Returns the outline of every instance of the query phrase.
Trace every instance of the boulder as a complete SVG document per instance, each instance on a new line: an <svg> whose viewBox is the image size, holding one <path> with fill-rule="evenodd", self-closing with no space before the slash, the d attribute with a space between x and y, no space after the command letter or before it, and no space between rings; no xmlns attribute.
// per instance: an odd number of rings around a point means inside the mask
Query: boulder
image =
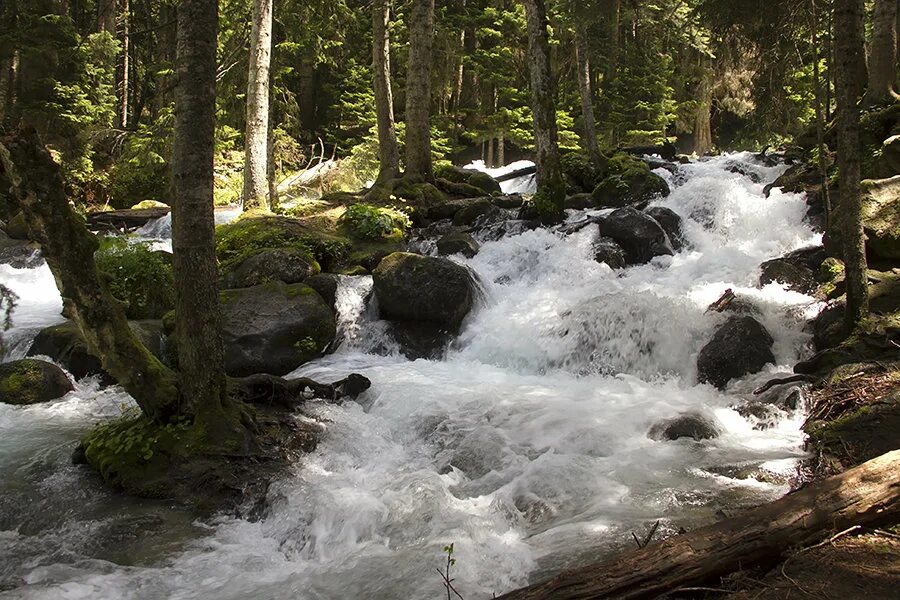
<svg viewBox="0 0 900 600"><path fill-rule="evenodd" d="M465 169L457 166L444 164L435 168L435 176L452 182L476 187L486 194L501 193L501 185L492 177L484 172L472 169Z"/></svg>
<svg viewBox="0 0 900 600"><path fill-rule="evenodd" d="M672 441L682 438L691 438L697 441L715 438L720 434L719 429L714 421L699 413L689 412L670 419L659 422L652 426L648 433L649 438L661 441L667 440Z"/></svg>
<svg viewBox="0 0 900 600"><path fill-rule="evenodd" d="M303 283L313 289L325 300L326 304L336 311L336 297L340 279L338 275L327 273L319 273L304 280Z"/></svg>
<svg viewBox="0 0 900 600"><path fill-rule="evenodd" d="M600 237L593 245L593 249L596 261L600 263L604 263L613 269L620 269L625 268L627 264L625 252L613 239L606 237Z"/></svg>
<svg viewBox="0 0 900 600"><path fill-rule="evenodd" d="M24 359L0 364L0 401L8 404L19 405L26 405L44 402L60 398L73 389L72 385L64 371L55 365L44 361L32 359Z"/></svg>
<svg viewBox="0 0 900 600"><path fill-rule="evenodd" d="M751 316L736 316L728 319L716 332L711 340L700 351L697 362L699 382L709 383L723 390L730 380L752 373L759 372L768 363L774 363L775 359L772 350L774 340L764 326Z"/></svg>
<svg viewBox="0 0 900 600"><path fill-rule="evenodd" d="M10 239L24 241L29 240L29 235L23 212L19 211L9 219L5 227L5 232Z"/></svg>
<svg viewBox="0 0 900 600"><path fill-rule="evenodd" d="M74 322L70 321L64 323L48 327L40 331L33 342L27 354L29 357L38 356L46 356L64 368L77 380L93 375L100 375L101 383L112 384L115 380L103 370L100 359L90 353L80 331ZM163 360L165 353L165 337L161 320L146 320L144 321L130 321L129 325L140 341L158 358Z"/></svg>
<svg viewBox="0 0 900 600"><path fill-rule="evenodd" d="M683 221L681 217L671 209L660 206L652 206L643 211L658 222L668 236L674 250L679 251L684 247L685 243L683 229Z"/></svg>
<svg viewBox="0 0 900 600"><path fill-rule="evenodd" d="M476 298L476 284L469 271L465 268L447 259L429 257L406 253L394 253L383 260L373 272L374 290L382 318L397 321L422 321L437 324L452 331L456 331L473 306Z"/></svg>
<svg viewBox="0 0 900 600"><path fill-rule="evenodd" d="M593 195L589 193L578 193L569 196L565 199L564 206L565 209L581 210L591 209L594 205Z"/></svg>
<svg viewBox="0 0 900 600"><path fill-rule="evenodd" d="M0 264L7 264L14 268L21 269L29 269L41 266L44 262L40 251L40 246L33 242L12 239L0 230Z"/></svg>
<svg viewBox="0 0 900 600"><path fill-rule="evenodd" d="M673 255L674 251L666 232L658 222L650 216L632 208L622 208L616 210L598 223L601 235L611 238L624 250L627 266L647 263L654 257L662 255Z"/></svg>
<svg viewBox="0 0 900 600"><path fill-rule="evenodd" d="M761 264L760 286L775 282L783 284L790 290L805 294L810 294L817 288L817 282L814 272L806 267L796 265L783 259L774 259Z"/></svg>
<svg viewBox="0 0 900 600"><path fill-rule="evenodd" d="M393 321L390 326L390 335L398 345L402 354L411 360L423 359L432 360L437 360L442 357L446 348L452 340L453 334L444 327L434 323L411 321Z"/></svg>
<svg viewBox="0 0 900 600"><path fill-rule="evenodd" d="M272 249L264 249L246 258L224 273L223 278L223 288L228 289L251 287L274 281L279 281L289 284L299 283L320 272L320 268L309 252L296 248L276 248Z"/></svg>
<svg viewBox="0 0 900 600"><path fill-rule="evenodd" d="M900 174L888 179L876 180L865 180L861 182L863 226L867 238L866 247L871 258L893 261L900 259ZM841 203L839 201L834 208L833 219L827 235L827 245L834 250L836 254L840 254L842 225L844 216Z"/></svg>
<svg viewBox="0 0 900 600"><path fill-rule="evenodd" d="M651 171L647 164L640 160L624 155L615 155L609 162L609 171L607 175L594 189L592 193L595 206L603 208L615 208L629 206L645 207L654 198L667 196L670 190L667 183L662 178Z"/></svg>
<svg viewBox="0 0 900 600"><path fill-rule="evenodd" d="M275 282L247 288L221 291L220 298L222 317L222 334L225 347L225 370L230 377L242 377L260 373L284 376L306 362L320 355L334 339L336 334L335 316L323 298L312 288L303 284L287 284Z"/></svg>
<svg viewBox="0 0 900 600"><path fill-rule="evenodd" d="M470 234L462 232L454 232L441 237L436 243L438 254L445 255L461 254L467 258L471 258L475 256L480 248L478 243Z"/></svg>
<svg viewBox="0 0 900 600"><path fill-rule="evenodd" d="M492 203L490 199L486 198L482 198L468 204L456 213L453 218L453 225L458 226L470 226L489 215L492 216L499 214L500 209Z"/></svg>

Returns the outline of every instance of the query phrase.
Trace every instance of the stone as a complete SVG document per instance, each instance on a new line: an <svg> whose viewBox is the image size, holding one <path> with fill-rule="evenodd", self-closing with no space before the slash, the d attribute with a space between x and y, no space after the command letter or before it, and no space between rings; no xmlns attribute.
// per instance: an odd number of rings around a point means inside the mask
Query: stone
<svg viewBox="0 0 900 600"><path fill-rule="evenodd" d="M441 237L436 244L439 255L446 255L461 254L467 258L471 258L475 256L480 248L478 243L470 234L461 232L454 232Z"/></svg>
<svg viewBox="0 0 900 600"><path fill-rule="evenodd" d="M630 156L616 155L608 161L609 172L592 191L595 206L602 208L616 208L630 206L644 207L653 199L667 196L670 192L668 184L658 175L652 172L646 163Z"/></svg>
<svg viewBox="0 0 900 600"><path fill-rule="evenodd" d="M16 405L29 405L54 400L63 396L73 389L72 385L64 371L55 365L41 360L29 359L24 359L0 364L0 402Z"/></svg>
<svg viewBox="0 0 900 600"><path fill-rule="evenodd" d="M657 256L674 254L674 250L665 231L657 221L650 216L632 208L622 208L616 210L598 223L601 235L611 238L624 250L627 266L647 263Z"/></svg>
<svg viewBox="0 0 900 600"><path fill-rule="evenodd" d="M564 209L581 210L591 209L594 205L593 195L589 193L576 193L578 194L571 195L567 197L564 203Z"/></svg>
<svg viewBox="0 0 900 600"><path fill-rule="evenodd" d="M751 316L733 316L718 328L712 339L702 348L697 359L698 379L701 383L709 383L720 389L724 389L731 380L761 371L766 364L776 362L772 349L774 340L764 326Z"/></svg>
<svg viewBox="0 0 900 600"><path fill-rule="evenodd" d="M0 231L0 264L7 264L16 269L29 269L41 266L44 262L41 253L39 245L33 242L18 240L13 240Z"/></svg>
<svg viewBox="0 0 900 600"><path fill-rule="evenodd" d="M313 288L302 284L287 284L276 282L247 288L221 291L220 298L222 317L222 333L225 350L225 370L230 377L243 377L260 373L275 375L285 375L322 353L334 340L336 333L335 315L323 299Z"/></svg>
<svg viewBox="0 0 900 600"><path fill-rule="evenodd" d="M338 275L327 273L320 273L304 279L303 283L313 289L325 300L326 304L336 312L336 297L340 279Z"/></svg>
<svg viewBox="0 0 900 600"><path fill-rule="evenodd" d="M474 305L476 294L476 284L470 272L465 268L447 259L422 256L408 253L394 253L383 260L373 272L374 291L382 318L397 321L421 321L438 324L452 331L457 330Z"/></svg>
<svg viewBox="0 0 900 600"><path fill-rule="evenodd" d="M653 206L645 209L644 213L650 216L658 222L668 236L674 250L679 251L684 247L685 243L683 229L683 219L671 209L660 206Z"/></svg>
<svg viewBox="0 0 900 600"><path fill-rule="evenodd" d="M604 263L613 269L620 269L625 268L627 264L625 252L613 239L605 237L600 237L593 245L595 260L600 263Z"/></svg>
<svg viewBox="0 0 900 600"><path fill-rule="evenodd" d="M250 287L274 281L280 281L287 284L301 283L306 279L320 272L320 268L318 264L309 253L297 248L275 248L262 250L249 256L226 272L223 276L223 289L230 289Z"/></svg>
<svg viewBox="0 0 900 600"><path fill-rule="evenodd" d="M780 283L784 285L790 290L805 294L810 294L817 288L817 282L814 272L810 269L796 265L783 259L774 259L762 263L759 284L763 286L773 283Z"/></svg>
<svg viewBox="0 0 900 600"><path fill-rule="evenodd" d="M662 421L652 426L648 433L649 438L661 441L667 440L672 441L683 438L690 438L696 441L715 438L720 434L719 429L713 420L695 412L689 412L667 420Z"/></svg>
<svg viewBox="0 0 900 600"><path fill-rule="evenodd" d="M482 220L489 215L494 216L498 214L500 209L496 206L487 198L481 198L467 205L457 212L453 217L453 225L458 226L469 226L474 225L477 221Z"/></svg>
<svg viewBox="0 0 900 600"><path fill-rule="evenodd" d="M895 261L900 259L900 174L888 179L876 180L864 180L861 184L863 225L867 240L866 245L870 259L882 259L886 261ZM841 255L841 229L843 221L843 213L840 202L834 208L833 219L827 235L826 246L833 250L833 254Z"/></svg>

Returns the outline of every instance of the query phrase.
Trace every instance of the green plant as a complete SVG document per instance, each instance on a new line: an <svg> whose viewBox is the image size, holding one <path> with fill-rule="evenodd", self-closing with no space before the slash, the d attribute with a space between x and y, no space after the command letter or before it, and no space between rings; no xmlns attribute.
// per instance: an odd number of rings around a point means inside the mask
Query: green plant
<svg viewBox="0 0 900 600"><path fill-rule="evenodd" d="M174 307L174 289L171 256L166 253L153 250L148 242L135 242L119 237L108 237L101 240L100 247L95 256L98 269L106 275L108 288L114 297L126 304L126 315L132 319L157 319Z"/></svg>
<svg viewBox="0 0 900 600"><path fill-rule="evenodd" d="M447 593L448 600L452 600L451 592L460 600L464 600L463 596L457 591L453 585L454 580L451 576L451 568L456 564L456 560L454 557L454 543L452 543L443 547L443 551L446 555L446 564L444 570L436 569L440 575Z"/></svg>
<svg viewBox="0 0 900 600"><path fill-rule="evenodd" d="M401 238L411 225L411 220L407 214L395 208L382 208L363 203L359 203L349 207L339 219L339 224L349 231L351 235L360 239L373 240L378 240L396 238Z"/></svg>

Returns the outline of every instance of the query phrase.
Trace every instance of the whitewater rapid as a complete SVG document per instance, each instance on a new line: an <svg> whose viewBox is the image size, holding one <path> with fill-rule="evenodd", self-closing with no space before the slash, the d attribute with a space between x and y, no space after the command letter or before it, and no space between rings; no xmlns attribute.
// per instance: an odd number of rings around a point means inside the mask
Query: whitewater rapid
<svg viewBox="0 0 900 600"><path fill-rule="evenodd" d="M371 277L343 278L337 297L343 342L335 353L304 366L293 374L329 381L357 371L372 379L372 389L353 404L310 403L301 418L314 418L326 427L320 446L271 489L267 516L255 522L229 517L201 523L168 504L119 498L106 492L87 471L67 463L74 441L95 422L128 409L131 400L114 388L101 390L89 379L60 402L20 409L0 404L0 480L12 482L0 495L0 597L17 598L432 599L444 592L437 574L445 544L455 543L455 585L467 599L488 597L630 546L630 531L641 532L658 519L663 535L709 522L733 508L771 501L787 492L786 478L802 455L802 412L784 413L767 428L733 410L759 383L787 370L805 353L804 319L818 310L812 299L774 284L756 289L760 262L821 240L804 222L805 197L775 190L765 199L762 185L726 169L737 160L769 183L783 170L758 165L748 153L681 166L677 178L664 171L674 192L659 203L684 217L687 249L620 272L593 261L594 227L569 236L544 228L484 243L475 258L452 257L477 272L485 296L442 361L404 359L367 303ZM704 311L727 287L752 300L775 341L776 366L731 384L725 393L695 382L696 354L726 317ZM29 273L0 271L0 281L18 289L27 323L12 332L23 340L43 320L58 320L58 299L40 268ZM713 440L660 442L646 436L653 423L692 410L715 420L723 433ZM737 471L758 469L772 476L736 476ZM115 552L95 541L113 536Z"/></svg>

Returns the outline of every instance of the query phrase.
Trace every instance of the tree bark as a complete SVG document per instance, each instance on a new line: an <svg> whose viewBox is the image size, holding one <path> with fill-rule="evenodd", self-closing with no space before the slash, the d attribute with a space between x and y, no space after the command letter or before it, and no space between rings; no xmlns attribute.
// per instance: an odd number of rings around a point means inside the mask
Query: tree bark
<svg viewBox="0 0 900 600"><path fill-rule="evenodd" d="M582 16L576 10L573 16L575 20L575 45L577 69L577 76L581 99L583 124L584 128L584 141L587 152L595 166L600 167L602 163L599 149L593 105L593 93L591 75L591 66L587 32Z"/></svg>
<svg viewBox="0 0 900 600"><path fill-rule="evenodd" d="M270 208L269 187L268 150L270 73L272 42L273 0L253 0L252 20L249 61L246 117L245 158L243 177L243 205L245 210Z"/></svg>
<svg viewBox="0 0 900 600"><path fill-rule="evenodd" d="M699 104L695 116L693 129L694 145L694 152L699 156L704 156L713 146L711 127L712 89L712 78L710 61L703 59L701 63L702 67L701 80L696 93Z"/></svg>
<svg viewBox="0 0 900 600"><path fill-rule="evenodd" d="M129 121L130 73L131 69L130 58L131 47L130 40L130 27L131 13L130 0L118 0L115 21L116 37L119 43L119 50L116 69L116 116L115 123L116 127L124 129L128 127Z"/></svg>
<svg viewBox="0 0 900 600"><path fill-rule="evenodd" d="M377 182L381 183L397 177L399 173L399 152L395 127L391 78L390 49L390 36L389 29L391 6L390 0L376 0L373 4L372 12L373 22L373 58L374 88L379 146L379 160L380 166Z"/></svg>
<svg viewBox="0 0 900 600"><path fill-rule="evenodd" d="M431 150L430 123L434 0L412 0L409 19L409 30L410 40L406 100L406 174L429 179L433 178Z"/></svg>
<svg viewBox="0 0 900 600"><path fill-rule="evenodd" d="M528 34L532 106L534 125L538 191L534 202L538 210L545 216L553 216L562 214L565 197L565 187L563 182L558 148L554 85L551 72L548 20L543 0L523 0L526 11Z"/></svg>
<svg viewBox="0 0 900 600"><path fill-rule="evenodd" d="M604 75L604 85L607 90L614 79L618 68L618 62L620 46L621 0L603 0L608 31L609 43L609 48Z"/></svg>
<svg viewBox="0 0 900 600"><path fill-rule="evenodd" d="M108 291L94 263L94 253L98 247L97 238L87 230L69 205L59 167L41 142L33 129L23 129L18 136L4 140L0 147L0 162L7 178L13 183L14 196L23 212L31 237L41 244L43 256L53 273L62 296L72 308L72 318L79 327L92 354L101 358L103 368L114 377L135 400L146 415L159 423L165 423L179 411L179 392L175 374L156 359L137 339L129 326L122 306Z"/></svg>
<svg viewBox="0 0 900 600"><path fill-rule="evenodd" d="M827 167L827 150L825 142L825 132L826 120L823 112L822 83L820 68L819 37L818 0L810 0L810 8L811 20L810 24L811 38L811 45L813 52L813 79L814 101L818 155L818 165L822 188L822 197L825 209L825 231L829 230L831 226L832 212Z"/></svg>
<svg viewBox="0 0 900 600"><path fill-rule="evenodd" d="M702 584L732 572L771 562L791 548L816 542L832 530L843 530L852 525L875 526L900 514L900 451L893 451L839 475L809 486L772 503L751 510L740 516L656 543L609 561L562 573L547 581L500 596L498 600L569 600L606 599L629 600L652 598L681 587Z"/></svg>
<svg viewBox="0 0 900 600"><path fill-rule="evenodd" d="M863 229L860 186L861 170L861 153L859 131L859 104L865 89L865 74L859 70L860 57L865 55L864 40L862 29L864 14L862 3L858 0L836 0L834 7L836 71L837 129L838 133L837 158L840 175L839 185L843 251L846 271L847 300L845 312L845 320L849 330L855 329L868 314L868 295L866 269L865 240Z"/></svg>
<svg viewBox="0 0 900 600"><path fill-rule="evenodd" d="M873 34L870 46L867 101L871 104L880 104L899 98L894 88L897 71L897 36L898 0L876 0L873 19Z"/></svg>
<svg viewBox="0 0 900 600"><path fill-rule="evenodd" d="M497 144L497 157L498 167L503 167L506 165L505 150L505 134L501 131L498 137Z"/></svg>
<svg viewBox="0 0 900 600"><path fill-rule="evenodd" d="M172 165L174 201L172 208L172 218L177 338L186 342L178 345L181 392L190 412L199 417L222 408L226 400L223 344L221 340L217 265L215 253L213 198L213 156L216 91L215 87L218 14L217 0L182 0L177 11L177 84L175 92L175 123Z"/></svg>

